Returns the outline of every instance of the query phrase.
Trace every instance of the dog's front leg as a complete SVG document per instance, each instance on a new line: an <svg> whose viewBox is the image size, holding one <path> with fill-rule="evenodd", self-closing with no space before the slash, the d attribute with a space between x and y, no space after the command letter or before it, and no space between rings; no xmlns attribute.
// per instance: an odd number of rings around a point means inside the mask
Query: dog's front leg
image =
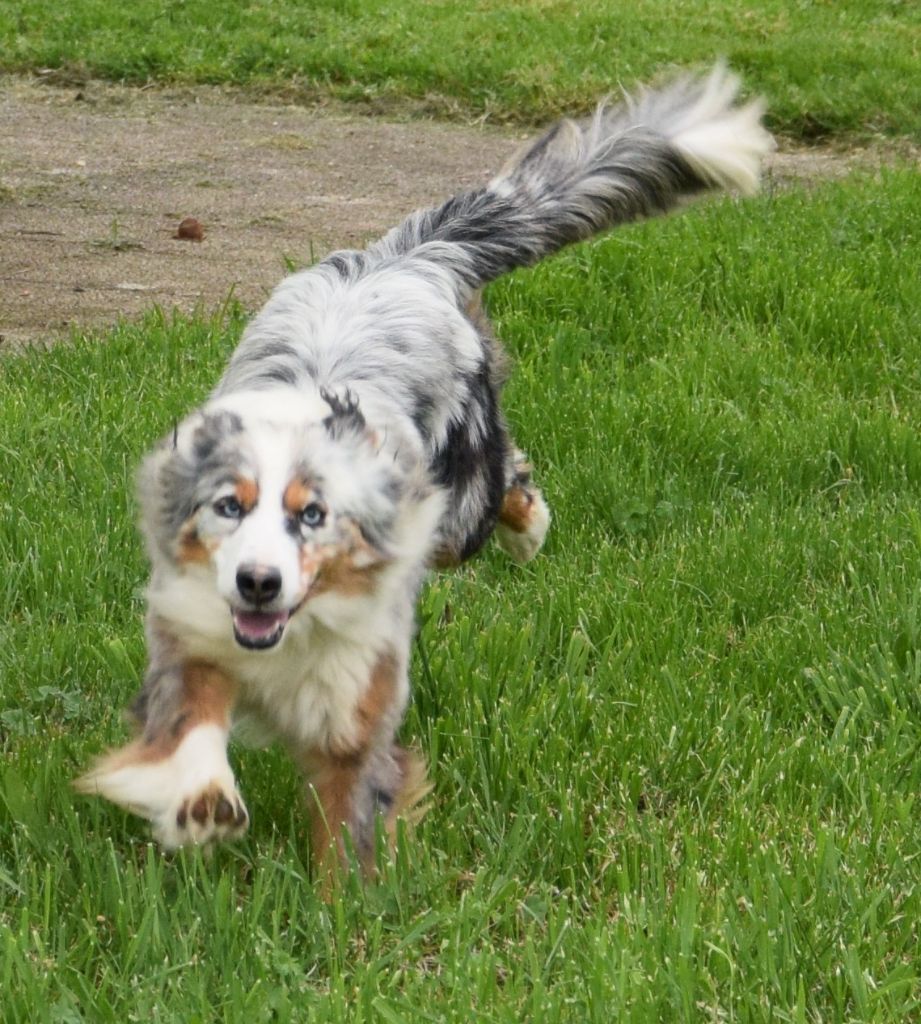
<svg viewBox="0 0 921 1024"><path fill-rule="evenodd" d="M327 896L331 890L337 869L346 865L345 830L349 833L363 869L369 870L373 862L373 829L370 793L365 779L366 753L338 754L312 752L302 762L309 778L308 805L311 828L311 851L315 874Z"/></svg>
<svg viewBox="0 0 921 1024"><path fill-rule="evenodd" d="M237 688L226 675L207 663L190 661L164 667L152 666L136 708L143 732L131 743L102 757L75 785L80 792L100 795L152 821L154 837L167 849L236 837L244 832L248 824L248 813L238 792L226 752L231 713Z"/></svg>
<svg viewBox="0 0 921 1024"><path fill-rule="evenodd" d="M314 752L302 762L308 773L311 828L311 850L316 874L326 898L332 894L337 871L347 866L345 835L347 831L364 874L372 874L376 868L374 862L376 825L379 818L389 843L394 843L398 817L414 825L428 809L427 798L432 788L428 780L424 761L414 752L382 738L375 747L356 755L349 755Z"/></svg>
<svg viewBox="0 0 921 1024"><path fill-rule="evenodd" d="M416 755L393 742L407 698L406 653L401 657L385 654L375 663L365 690L350 714L351 727L337 737L310 749L292 751L307 775L311 833L311 847L315 870L327 895L339 866L346 866L346 832L365 873L373 871L376 827L378 818L391 839L395 831L397 816L416 821L424 811L423 802L429 790L424 764Z"/></svg>

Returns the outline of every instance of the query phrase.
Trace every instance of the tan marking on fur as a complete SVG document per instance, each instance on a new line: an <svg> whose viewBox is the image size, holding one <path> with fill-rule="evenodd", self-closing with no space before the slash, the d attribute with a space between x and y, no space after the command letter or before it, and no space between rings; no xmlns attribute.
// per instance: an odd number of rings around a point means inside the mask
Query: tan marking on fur
<svg viewBox="0 0 921 1024"><path fill-rule="evenodd" d="M392 707L397 693L398 669L396 658L389 652L380 656L371 671L368 684L363 694L356 703L353 713L354 737L351 743L347 744L330 743L330 754L334 757L344 758L357 756L361 757L371 747L383 720Z"/></svg>
<svg viewBox="0 0 921 1024"><path fill-rule="evenodd" d="M211 550L201 539L197 531L197 515L186 521L179 532L176 553L177 562L184 564L196 563L201 564L208 564L211 556Z"/></svg>
<svg viewBox="0 0 921 1024"><path fill-rule="evenodd" d="M258 500L259 494L259 489L257 484L253 479L240 477L236 479L234 489L236 498L239 501L245 512L250 512L255 506Z"/></svg>
<svg viewBox="0 0 921 1024"><path fill-rule="evenodd" d="M328 901L334 894L343 869L348 867L343 829L355 828L353 799L366 764L366 752L340 756L314 750L301 759L310 780L309 806L311 826L311 849L314 866L322 897ZM400 781L393 796L393 803L382 817L385 835L391 848L396 840L398 821L402 820L412 827L418 823L431 806L427 798L434 787L428 779L424 760L417 752L394 746L392 755L398 767ZM360 867L364 875L374 874L373 851L365 851L361 856Z"/></svg>
<svg viewBox="0 0 921 1024"><path fill-rule="evenodd" d="M215 667L202 662L190 662L183 668L183 690L176 707L175 726L169 731L152 738L142 738L143 755L140 760L147 762L160 760L173 754L181 741L196 726L207 724L216 724L223 728L229 728L230 713L236 698L237 684Z"/></svg>
<svg viewBox="0 0 921 1024"><path fill-rule="evenodd" d="M344 866L346 861L343 829L353 827L354 809L353 800L364 760L359 756L339 757L314 753L306 761L313 793L309 797L311 851L315 870L324 898L329 898L340 866Z"/></svg>
<svg viewBox="0 0 921 1024"><path fill-rule="evenodd" d="M296 516L316 497L312 488L304 482L299 480L292 480L285 489L283 496L283 508L290 514Z"/></svg>
<svg viewBox="0 0 921 1024"><path fill-rule="evenodd" d="M316 547L308 545L302 548L300 554L301 586L307 590L310 591L319 570L322 560L322 556Z"/></svg>
<svg viewBox="0 0 921 1024"><path fill-rule="evenodd" d="M411 826L418 824L431 807L431 802L427 798L434 788L434 784L428 779L427 768L424 758L416 751L403 748L396 748L394 754L400 767L401 777L401 785L395 796L394 802L385 818L385 828L390 842L395 843L397 822L401 818Z"/></svg>
<svg viewBox="0 0 921 1024"><path fill-rule="evenodd" d="M499 515L499 519L505 526L518 533L526 533L531 526L534 512L534 498L524 487L512 486L505 493Z"/></svg>
<svg viewBox="0 0 921 1024"><path fill-rule="evenodd" d="M381 655L371 671L367 688L354 707L354 738L350 744L331 744L328 751L314 750L301 758L312 787L310 806L311 828L311 845L316 871L325 898L330 895L340 867L345 865L345 847L342 828L351 830L356 827L354 797L370 754L379 738L382 723L387 720L396 697L399 667L395 656L388 652ZM398 803L396 799L384 822L390 835L394 831ZM373 863L362 861L363 871L371 871Z"/></svg>
<svg viewBox="0 0 921 1024"><path fill-rule="evenodd" d="M183 667L183 690L177 701L174 728L153 737L139 737L123 747L103 755L95 761L88 773L73 782L79 792L96 793L95 777L134 764L146 764L166 759L172 755L184 737L196 726L213 723L228 729L230 715L237 693L236 683L212 666L202 662L190 662Z"/></svg>
<svg viewBox="0 0 921 1024"><path fill-rule="evenodd" d="M230 713L237 694L237 684L220 670L206 662L192 661L185 665L183 671L183 695L182 708L195 724L210 723L218 724L225 728L229 726Z"/></svg>
<svg viewBox="0 0 921 1024"><path fill-rule="evenodd" d="M346 523L350 535L348 543L326 545L317 552L316 559L315 578L310 590L310 597L334 591L345 596L360 596L373 592L378 574L385 563L383 557L361 534L357 526L352 523ZM302 571L304 571L304 555L302 555Z"/></svg>
<svg viewBox="0 0 921 1024"><path fill-rule="evenodd" d="M371 593L375 589L377 575L381 567L379 563L359 566L355 564L355 552L347 550L340 549L320 562L310 593L311 597L334 591L345 596L359 596Z"/></svg>

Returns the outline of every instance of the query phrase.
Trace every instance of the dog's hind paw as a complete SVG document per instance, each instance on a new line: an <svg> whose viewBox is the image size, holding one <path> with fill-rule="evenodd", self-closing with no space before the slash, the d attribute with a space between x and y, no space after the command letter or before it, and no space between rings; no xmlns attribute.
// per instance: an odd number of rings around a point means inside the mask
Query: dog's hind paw
<svg viewBox="0 0 921 1024"><path fill-rule="evenodd" d="M543 545L550 523L550 511L539 490L529 485L514 485L506 491L495 532L497 541L504 551L517 562L524 563L533 558Z"/></svg>

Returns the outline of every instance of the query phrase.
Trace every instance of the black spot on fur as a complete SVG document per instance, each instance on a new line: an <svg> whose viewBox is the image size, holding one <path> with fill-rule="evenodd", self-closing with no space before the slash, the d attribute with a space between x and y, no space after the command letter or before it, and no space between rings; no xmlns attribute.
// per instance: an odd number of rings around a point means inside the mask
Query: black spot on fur
<svg viewBox="0 0 921 1024"><path fill-rule="evenodd" d="M231 365L240 381L245 381L246 385L258 387L263 384L282 384L297 385L304 376L315 379L317 375L316 361L308 349L279 338L272 338L255 345L242 345L233 356Z"/></svg>
<svg viewBox="0 0 921 1024"><path fill-rule="evenodd" d="M282 340L275 339L262 341L257 347L241 347L235 355L234 360L239 366L252 363L262 363L269 360L278 359L290 359L297 358L299 354L297 348L290 343Z"/></svg>
<svg viewBox="0 0 921 1024"><path fill-rule="evenodd" d="M412 404L411 417L417 429L425 436L429 433L431 417L437 406L435 398L427 392L420 389L414 389L412 393Z"/></svg>
<svg viewBox="0 0 921 1024"><path fill-rule="evenodd" d="M331 414L324 419L323 423L330 436L334 438L340 438L347 433L363 434L366 428L366 422L360 410L357 398L347 389L342 397L325 389L320 389L321 398L331 407Z"/></svg>
<svg viewBox="0 0 921 1024"><path fill-rule="evenodd" d="M253 385L257 386L262 383L269 384L280 383L295 386L301 378L297 368L289 363L280 363L276 362L265 367L252 381Z"/></svg>
<svg viewBox="0 0 921 1024"><path fill-rule="evenodd" d="M240 433L243 429L243 421L235 412L223 411L205 416L201 425L196 429L193 440L193 450L195 458L198 463L207 463L211 458L216 450L227 438Z"/></svg>
<svg viewBox="0 0 921 1024"><path fill-rule="evenodd" d="M452 197L438 208L415 212L386 237L387 246L394 252L408 252L428 242L452 242L458 249L432 250L426 258L448 263L453 273L476 288L516 267L530 266L551 252L619 224L671 209L681 197L706 189L707 183L656 130L634 125L627 131L616 131L579 165L557 157L552 150L562 127L558 124L532 146L505 178L513 190L503 195L484 188Z"/></svg>
<svg viewBox="0 0 921 1024"><path fill-rule="evenodd" d="M450 489L449 510L464 504L466 509L463 521L456 521L456 534L452 539L458 558L465 560L477 552L485 543L495 526L505 488L505 467L508 439L505 424L500 412L488 365L484 363L469 383L470 398L461 417L452 421L448 428L445 444L437 452L431 466L433 478L439 484Z"/></svg>
<svg viewBox="0 0 921 1024"><path fill-rule="evenodd" d="M221 483L236 476L243 464L238 438L243 430L243 421L236 413L222 411L204 416L194 430L190 454L172 446L172 436L161 442L159 451L167 450L168 456L155 455L145 463L146 482L141 487L149 489L151 510L156 509L155 518L148 521L161 548L168 556L183 524L192 516L203 500L202 494L213 491Z"/></svg>
<svg viewBox="0 0 921 1024"><path fill-rule="evenodd" d="M382 789L376 788L373 791L373 798L377 809L383 813L391 809L394 803L394 798L393 794Z"/></svg>
<svg viewBox="0 0 921 1024"><path fill-rule="evenodd" d="M142 727L145 738L150 739L169 731L171 725L175 718L175 711L177 696L181 688L181 669L177 666L152 663L149 667L144 680L143 687L129 707L129 712L136 722Z"/></svg>
<svg viewBox="0 0 921 1024"><path fill-rule="evenodd" d="M348 279L359 276L365 265L366 260L364 252L350 250L343 250L331 254L323 260L321 265L332 269L343 279Z"/></svg>

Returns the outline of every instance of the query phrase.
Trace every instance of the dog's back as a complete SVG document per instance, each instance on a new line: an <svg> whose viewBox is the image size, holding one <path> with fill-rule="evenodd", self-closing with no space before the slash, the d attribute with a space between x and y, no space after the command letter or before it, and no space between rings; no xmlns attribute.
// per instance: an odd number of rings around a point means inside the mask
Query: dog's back
<svg viewBox="0 0 921 1024"><path fill-rule="evenodd" d="M686 77L617 105L601 104L589 120L560 122L516 155L486 187L454 196L438 207L417 211L364 251L337 251L312 269L286 279L250 326L219 387L219 392L286 382L309 383L330 390L349 388L366 404L384 404L395 425L407 420L408 433L422 437L436 482L450 491L439 549L439 561L460 561L474 554L491 534L509 487L522 476L523 457L512 447L498 404L504 365L485 318L474 313L478 289L509 271L531 265L565 246L629 221L669 211L684 200L712 188L734 188L746 194L757 188L762 158L774 144L761 124L761 101L735 106L739 81L720 66L704 79Z"/></svg>

